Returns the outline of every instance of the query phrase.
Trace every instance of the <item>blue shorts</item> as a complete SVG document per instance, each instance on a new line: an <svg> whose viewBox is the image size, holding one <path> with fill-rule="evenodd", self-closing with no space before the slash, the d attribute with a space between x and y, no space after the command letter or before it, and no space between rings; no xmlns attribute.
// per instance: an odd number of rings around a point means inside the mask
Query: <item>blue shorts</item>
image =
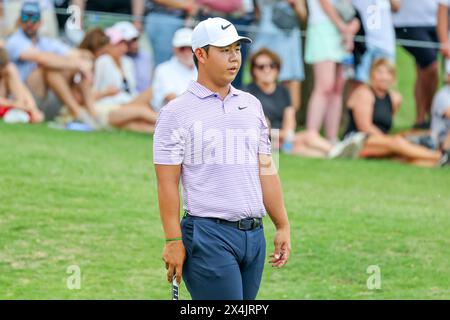
<svg viewBox="0 0 450 320"><path fill-rule="evenodd" d="M368 83L370 77L370 73L372 65L374 61L381 58L385 58L389 60L393 63L395 63L395 54L391 54L383 51L377 48L372 48L368 47L364 53L361 57L361 62L356 67L355 81L356 80L364 83Z"/></svg>
<svg viewBox="0 0 450 320"><path fill-rule="evenodd" d="M218 223L214 219L186 216L181 222L183 241L186 251L186 260L183 266L183 279L193 300L254 300L259 289L265 261L265 244L264 231L262 225L255 229L247 231L240 230L234 227Z"/></svg>

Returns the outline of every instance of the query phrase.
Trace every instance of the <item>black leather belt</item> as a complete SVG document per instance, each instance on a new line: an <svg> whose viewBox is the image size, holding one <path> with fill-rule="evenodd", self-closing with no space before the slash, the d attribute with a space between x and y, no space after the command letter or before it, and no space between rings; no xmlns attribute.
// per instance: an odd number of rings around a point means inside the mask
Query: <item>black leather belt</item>
<svg viewBox="0 0 450 320"><path fill-rule="evenodd" d="M233 227L239 230L246 231L248 231L256 229L262 226L262 218L247 218L236 221L230 221L218 218L206 217L202 217L194 216L185 211L184 216L185 217L191 217L201 219L206 219L214 221L217 223Z"/></svg>

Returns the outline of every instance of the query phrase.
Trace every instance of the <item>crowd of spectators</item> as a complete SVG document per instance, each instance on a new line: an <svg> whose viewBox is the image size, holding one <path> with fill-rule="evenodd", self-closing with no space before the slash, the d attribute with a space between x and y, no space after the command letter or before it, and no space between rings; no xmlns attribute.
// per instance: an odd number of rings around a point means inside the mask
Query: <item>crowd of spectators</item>
<svg viewBox="0 0 450 320"><path fill-rule="evenodd" d="M235 24L240 34L254 38L252 45L242 45L242 67L233 82L233 87L250 92L260 100L272 132L273 147L283 152L308 157L390 158L421 166L449 165L450 145L450 0L234 0L226 1L204 0L1 0L0 6L0 116L7 122L24 122L37 123L48 120L69 129L74 122L80 130L120 129L152 133L160 110L167 103L185 91L191 81L198 77L190 42L192 29L199 20L220 16ZM394 118L402 103L402 96L392 89L396 79L396 54L397 42L414 58L416 78L414 88L415 120L411 129L422 130L419 136L391 135ZM307 103L306 122L303 130L298 131L297 114L301 108L302 84L305 80L305 63L311 65L313 89ZM446 84L439 89L439 51L443 57ZM343 128L343 114L350 122Z"/></svg>

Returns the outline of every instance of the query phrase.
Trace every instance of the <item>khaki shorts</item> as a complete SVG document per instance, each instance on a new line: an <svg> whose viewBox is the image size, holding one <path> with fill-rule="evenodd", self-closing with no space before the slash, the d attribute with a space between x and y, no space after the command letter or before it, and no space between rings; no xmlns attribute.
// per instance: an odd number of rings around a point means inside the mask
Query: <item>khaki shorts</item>
<svg viewBox="0 0 450 320"><path fill-rule="evenodd" d="M110 128L112 127L109 122L109 114L113 111L118 109L122 106L118 105L113 105L95 104L94 107L95 113L96 111L97 118L100 124L103 128Z"/></svg>

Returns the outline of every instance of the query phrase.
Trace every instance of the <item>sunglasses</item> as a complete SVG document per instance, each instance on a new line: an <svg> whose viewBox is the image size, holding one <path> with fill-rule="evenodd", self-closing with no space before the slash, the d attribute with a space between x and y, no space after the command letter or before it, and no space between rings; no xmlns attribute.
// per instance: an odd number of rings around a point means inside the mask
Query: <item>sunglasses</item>
<svg viewBox="0 0 450 320"><path fill-rule="evenodd" d="M268 64L255 64L254 66L256 69L261 70L261 71L266 69L267 68L271 70L278 69L278 67L275 63L272 63Z"/></svg>
<svg viewBox="0 0 450 320"><path fill-rule="evenodd" d="M21 17L21 22L26 23L31 20L32 22L33 23L37 23L40 19L40 15L32 14L22 14Z"/></svg>

